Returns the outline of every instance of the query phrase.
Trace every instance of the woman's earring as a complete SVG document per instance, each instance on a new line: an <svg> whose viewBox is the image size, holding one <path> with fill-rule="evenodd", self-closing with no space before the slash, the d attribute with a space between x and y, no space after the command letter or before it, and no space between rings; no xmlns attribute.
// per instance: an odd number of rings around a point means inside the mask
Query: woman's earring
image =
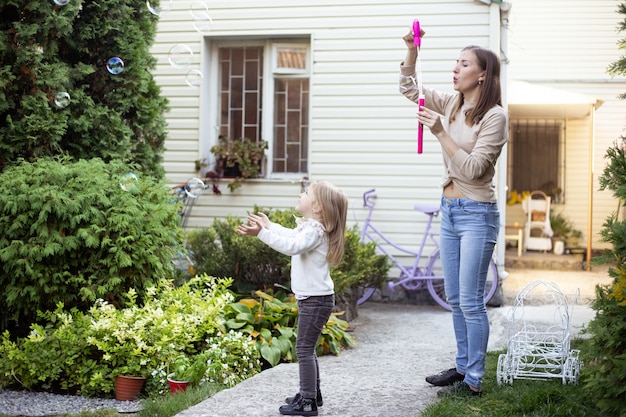
<svg viewBox="0 0 626 417"><path fill-rule="evenodd" d="M479 85L482 85L483 81L482 79L479 79L478 82Z"/></svg>

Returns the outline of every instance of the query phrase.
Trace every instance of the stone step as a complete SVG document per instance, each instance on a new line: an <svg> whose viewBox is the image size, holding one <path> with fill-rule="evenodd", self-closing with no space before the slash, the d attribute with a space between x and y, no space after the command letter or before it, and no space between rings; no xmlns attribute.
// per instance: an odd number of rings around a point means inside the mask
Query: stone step
<svg viewBox="0 0 626 417"><path fill-rule="evenodd" d="M516 249L507 249L505 256L505 268L510 269L527 269L550 270L562 270L579 271L586 268L586 264L583 262L584 258L583 254L572 254L556 255L550 251L546 253L538 251L527 251L518 258Z"/></svg>

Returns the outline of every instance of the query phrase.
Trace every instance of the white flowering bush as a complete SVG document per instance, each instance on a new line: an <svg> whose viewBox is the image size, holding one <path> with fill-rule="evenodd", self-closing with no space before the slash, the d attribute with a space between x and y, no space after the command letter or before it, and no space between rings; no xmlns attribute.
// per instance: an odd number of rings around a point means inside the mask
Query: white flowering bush
<svg viewBox="0 0 626 417"><path fill-rule="evenodd" d="M168 363L181 354L196 352L201 349L205 339L216 332L218 319L225 306L233 301L234 297L228 289L231 279L218 279L204 275L193 278L177 288L169 281L161 281L159 285L148 289L146 301L141 305L136 304L136 294L132 290L127 293L128 301L126 308L120 310L100 299L89 311L93 319L88 343L97 347L102 354L102 360L110 365L114 375L122 374L136 376L149 376L159 362Z"/></svg>
<svg viewBox="0 0 626 417"><path fill-rule="evenodd" d="M50 322L45 326L32 324L30 337L13 340L5 333L0 344L0 388L16 385L31 389L58 390L86 395L100 395L112 393L114 376L121 374L150 377L169 370L174 360L182 355L193 357L205 349L207 339L218 334L224 308L235 300L230 290L231 280L203 275L194 278L177 288L168 280L161 281L158 285L147 290L147 296L143 305L136 304L136 292L131 290L126 295L128 300L126 308L118 308L103 300L98 300L86 314L75 312L64 312L61 305L58 311L43 316ZM148 394L158 393L163 384L158 381L151 383L146 384Z"/></svg>
<svg viewBox="0 0 626 417"><path fill-rule="evenodd" d="M225 334L219 334L206 340L208 346L203 353L207 358L208 368L206 374L208 381L224 385L231 387L261 371L261 364L259 352L252 338L246 334L231 330Z"/></svg>

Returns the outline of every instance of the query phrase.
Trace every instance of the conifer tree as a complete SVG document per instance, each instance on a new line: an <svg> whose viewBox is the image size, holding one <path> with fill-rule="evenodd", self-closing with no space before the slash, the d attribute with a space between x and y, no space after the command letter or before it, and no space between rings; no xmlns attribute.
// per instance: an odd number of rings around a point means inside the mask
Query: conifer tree
<svg viewBox="0 0 626 417"><path fill-rule="evenodd" d="M136 164L146 174L159 178L163 178L162 156L166 134L164 114L168 102L162 97L150 71L154 68L156 61L149 51L155 36L158 17L151 13L144 0L0 0L0 173L8 165L20 159L31 161L43 156L66 155L76 159L100 158L106 161L115 159Z"/></svg>
<svg viewBox="0 0 626 417"><path fill-rule="evenodd" d="M601 190L610 190L618 202L617 210L605 222L601 231L602 240L611 244L603 256L603 260L612 263L609 273L613 279L612 285L596 287L596 298L591 306L596 312L595 318L590 322L586 331L591 336L582 352L584 363L582 375L586 391L606 415L625 417L626 413L626 220L620 215L626 203L626 136L622 135L607 151L605 156L607 163L599 180ZM613 75L626 75L626 57L622 56L617 62L611 64L607 70ZM626 15L626 3L622 3L618 9L619 14ZM617 28L621 31L626 30L626 17ZM626 39L622 39L619 43L621 51L626 47ZM626 93L622 93L619 97L626 100Z"/></svg>

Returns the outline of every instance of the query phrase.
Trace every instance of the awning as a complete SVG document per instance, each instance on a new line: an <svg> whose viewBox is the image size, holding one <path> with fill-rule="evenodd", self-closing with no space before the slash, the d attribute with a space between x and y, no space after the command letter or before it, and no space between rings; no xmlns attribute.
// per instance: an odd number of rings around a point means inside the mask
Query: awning
<svg viewBox="0 0 626 417"><path fill-rule="evenodd" d="M506 93L510 118L563 118L576 119L586 117L590 115L591 105L597 109L604 101L581 94L516 80L509 80Z"/></svg>

